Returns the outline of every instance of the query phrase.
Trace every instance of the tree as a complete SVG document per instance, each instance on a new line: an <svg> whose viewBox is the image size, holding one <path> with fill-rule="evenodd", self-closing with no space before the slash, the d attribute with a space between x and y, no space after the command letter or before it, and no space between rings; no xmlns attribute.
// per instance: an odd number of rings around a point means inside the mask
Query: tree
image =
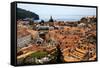
<svg viewBox="0 0 100 68"><path fill-rule="evenodd" d="M49 20L49 22L54 22L53 17L52 19L52 15Z"/></svg>

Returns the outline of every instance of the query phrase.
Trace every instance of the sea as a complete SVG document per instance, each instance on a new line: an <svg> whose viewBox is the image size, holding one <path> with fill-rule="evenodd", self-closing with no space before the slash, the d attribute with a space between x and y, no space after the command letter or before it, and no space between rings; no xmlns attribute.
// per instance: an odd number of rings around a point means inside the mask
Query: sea
<svg viewBox="0 0 100 68"><path fill-rule="evenodd" d="M69 16L58 16L60 17L56 16L52 16L53 20L56 21L65 21L63 22L70 21L80 21L81 18L89 16L96 16L94 15L73 15L75 16L71 15ZM37 22L41 22L39 21L44 20L45 22L49 21L49 20L51 16L44 16L46 17L40 16L40 19L38 20L34 20Z"/></svg>

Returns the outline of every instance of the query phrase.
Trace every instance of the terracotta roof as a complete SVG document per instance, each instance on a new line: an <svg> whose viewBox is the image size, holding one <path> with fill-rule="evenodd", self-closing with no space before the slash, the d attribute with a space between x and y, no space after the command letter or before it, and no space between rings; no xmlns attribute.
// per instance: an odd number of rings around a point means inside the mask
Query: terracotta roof
<svg viewBox="0 0 100 68"><path fill-rule="evenodd" d="M19 29L21 30L17 30L17 34L18 38L20 38L26 36L30 34L27 30L28 29Z"/></svg>

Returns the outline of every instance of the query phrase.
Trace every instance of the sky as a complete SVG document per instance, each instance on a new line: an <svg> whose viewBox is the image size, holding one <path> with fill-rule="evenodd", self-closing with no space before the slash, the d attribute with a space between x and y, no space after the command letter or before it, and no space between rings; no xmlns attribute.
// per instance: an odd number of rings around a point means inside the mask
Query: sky
<svg viewBox="0 0 100 68"><path fill-rule="evenodd" d="M79 7L69 6L65 6L51 5L47 5L33 4L19 3L18 2L17 7L20 8L33 12L34 12L39 15L40 18L43 19L50 18L50 16L51 16L56 19L65 18L74 18L82 16L95 16L96 14L96 8L84 7Z"/></svg>

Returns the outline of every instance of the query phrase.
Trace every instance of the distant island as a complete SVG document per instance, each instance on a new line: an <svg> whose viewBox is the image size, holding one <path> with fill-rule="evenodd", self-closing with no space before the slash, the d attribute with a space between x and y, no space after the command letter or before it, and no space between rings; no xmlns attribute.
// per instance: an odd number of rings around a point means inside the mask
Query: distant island
<svg viewBox="0 0 100 68"><path fill-rule="evenodd" d="M33 18L35 20L39 20L39 15L36 14L36 13L29 11L19 8L17 8L17 19L25 19L26 17L29 18Z"/></svg>

